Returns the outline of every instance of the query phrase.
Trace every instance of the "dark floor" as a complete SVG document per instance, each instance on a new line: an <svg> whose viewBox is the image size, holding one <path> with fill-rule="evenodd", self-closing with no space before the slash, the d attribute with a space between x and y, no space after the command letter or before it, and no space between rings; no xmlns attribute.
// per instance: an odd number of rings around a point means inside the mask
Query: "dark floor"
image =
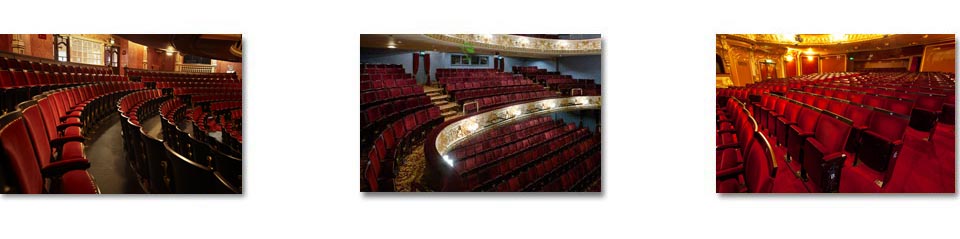
<svg viewBox="0 0 960 239"><path fill-rule="evenodd" d="M89 139L86 144L85 153L91 165L88 170L93 176L102 194L139 194L145 192L138 182L136 174L125 159L121 133L120 116L116 115L112 115L100 122L99 129L88 137Z"/></svg>

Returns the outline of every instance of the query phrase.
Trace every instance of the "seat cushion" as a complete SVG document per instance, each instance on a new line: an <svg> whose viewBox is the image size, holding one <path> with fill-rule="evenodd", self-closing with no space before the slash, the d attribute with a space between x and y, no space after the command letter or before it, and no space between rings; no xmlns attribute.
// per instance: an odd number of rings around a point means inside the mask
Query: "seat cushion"
<svg viewBox="0 0 960 239"><path fill-rule="evenodd" d="M61 176L61 184L60 193L69 194L98 194L98 189L91 175L85 170L73 170L65 173Z"/></svg>
<svg viewBox="0 0 960 239"><path fill-rule="evenodd" d="M734 167L742 163L742 156L738 149L726 149L718 152L717 161L717 170L720 170Z"/></svg>
<svg viewBox="0 0 960 239"><path fill-rule="evenodd" d="M72 141L74 142L69 142L64 144L62 150L60 158L61 160L70 159L80 159L85 158L84 151L84 146L82 142Z"/></svg>

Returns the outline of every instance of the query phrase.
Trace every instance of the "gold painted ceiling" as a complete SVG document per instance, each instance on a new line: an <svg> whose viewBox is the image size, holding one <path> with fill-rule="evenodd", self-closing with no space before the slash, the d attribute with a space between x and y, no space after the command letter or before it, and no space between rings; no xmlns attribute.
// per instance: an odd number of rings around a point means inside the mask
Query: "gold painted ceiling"
<svg viewBox="0 0 960 239"><path fill-rule="evenodd" d="M754 45L759 48L784 48L802 51L811 51L820 54L838 54L854 52L892 49L920 45L949 42L955 41L955 34L717 34L718 39L735 40Z"/></svg>

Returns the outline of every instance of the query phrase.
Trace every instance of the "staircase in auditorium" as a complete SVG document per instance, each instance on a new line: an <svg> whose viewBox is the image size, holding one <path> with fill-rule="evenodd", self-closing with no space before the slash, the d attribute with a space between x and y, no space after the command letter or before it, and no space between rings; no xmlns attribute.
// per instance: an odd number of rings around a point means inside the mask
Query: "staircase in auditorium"
<svg viewBox="0 0 960 239"><path fill-rule="evenodd" d="M442 116L447 120L454 118L460 115L459 113L460 107L456 102L449 102L450 97L448 94L444 94L442 88L437 88L428 86L424 86L424 91L431 100L433 104L439 107Z"/></svg>

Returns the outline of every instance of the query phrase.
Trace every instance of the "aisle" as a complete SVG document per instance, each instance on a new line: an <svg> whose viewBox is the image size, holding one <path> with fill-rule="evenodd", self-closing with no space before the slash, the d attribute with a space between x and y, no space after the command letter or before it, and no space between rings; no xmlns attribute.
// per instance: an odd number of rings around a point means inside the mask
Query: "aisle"
<svg viewBox="0 0 960 239"><path fill-rule="evenodd" d="M91 164L91 166L88 170L93 176L102 194L134 194L145 193L137 181L136 174L124 158L124 152L121 132L120 117L117 115L112 115L100 122L100 128L96 134L90 135L90 140L87 141L85 151L87 157Z"/></svg>

